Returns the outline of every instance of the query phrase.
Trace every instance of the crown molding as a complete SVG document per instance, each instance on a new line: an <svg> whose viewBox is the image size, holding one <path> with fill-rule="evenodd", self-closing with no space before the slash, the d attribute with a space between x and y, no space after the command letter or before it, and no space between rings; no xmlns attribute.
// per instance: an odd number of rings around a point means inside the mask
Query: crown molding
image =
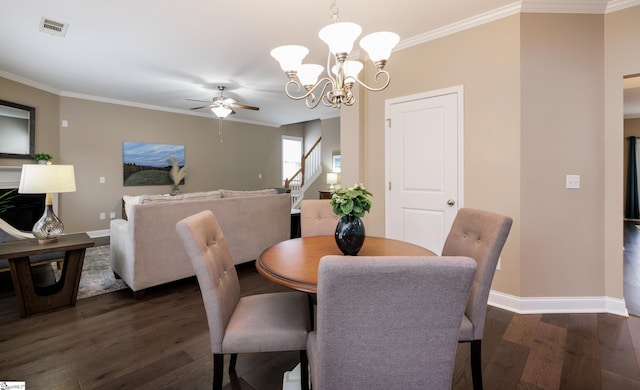
<svg viewBox="0 0 640 390"><path fill-rule="evenodd" d="M455 23L403 40L397 45L396 50L400 50L441 38L459 32L519 13L521 10L521 2L516 2L470 18L465 19Z"/></svg>
<svg viewBox="0 0 640 390"><path fill-rule="evenodd" d="M2 70L0 70L0 77L8 79L19 83L57 95L60 95L62 91L53 87L40 83L34 81L23 77L12 74Z"/></svg>
<svg viewBox="0 0 640 390"><path fill-rule="evenodd" d="M624 9L638 5L640 5L640 0L612 0L614 1L609 1L607 5L606 12L607 13L618 11Z"/></svg>
<svg viewBox="0 0 640 390"><path fill-rule="evenodd" d="M604 14L617 11L638 5L640 5L640 0L614 0L610 1L600 0L591 0L587 1L579 0L522 0L460 21L419 35L402 40L397 46L395 50L401 50L440 38L516 14L523 13L561 13L584 14Z"/></svg>
<svg viewBox="0 0 640 390"><path fill-rule="evenodd" d="M524 0L522 3L522 13L562 13L585 14L604 14L607 7L607 2L603 0L589 0L585 1L567 0Z"/></svg>

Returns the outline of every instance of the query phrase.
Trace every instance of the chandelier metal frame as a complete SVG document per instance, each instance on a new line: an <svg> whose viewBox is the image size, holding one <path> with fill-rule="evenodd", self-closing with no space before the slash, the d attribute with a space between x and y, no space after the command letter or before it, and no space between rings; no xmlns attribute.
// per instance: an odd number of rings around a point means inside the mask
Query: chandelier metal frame
<svg viewBox="0 0 640 390"><path fill-rule="evenodd" d="M332 43L328 42L329 38L323 37L323 31L342 25L350 25L349 28L356 29L356 34L350 31L349 34L354 34L351 44L360 35L361 27L352 23L339 23L339 12L334 0L331 6L331 24L320 31L320 38L330 46L326 69L319 65L300 63L309 50L304 47L292 45L282 46L272 50L271 55L279 61L283 70L288 78L284 88L287 96L295 100L304 100L307 107L312 109L318 106L321 101L327 107L339 108L343 105L350 106L356 102L352 89L356 83L370 91L376 92L384 90L390 83L391 78L389 73L384 69L391 51L399 40L397 34L389 32L378 32L366 36L360 41L360 45L365 48L365 40L369 41L367 45L373 49L373 45L386 46L386 54L376 55L376 58L371 58L377 70L373 80L377 83L383 83L378 87L369 86L358 78L358 74L363 67L362 62L349 60L349 52L341 50L332 53ZM308 82L309 76L302 77L301 73L305 67L313 67L311 79L318 81ZM319 75L325 70L325 75L318 80ZM295 93L300 92L304 87L304 92L301 96ZM387 42L382 43L374 39L382 39ZM334 66L330 67L333 58ZM371 53L372 49L365 49ZM346 37L347 41L352 37Z"/></svg>

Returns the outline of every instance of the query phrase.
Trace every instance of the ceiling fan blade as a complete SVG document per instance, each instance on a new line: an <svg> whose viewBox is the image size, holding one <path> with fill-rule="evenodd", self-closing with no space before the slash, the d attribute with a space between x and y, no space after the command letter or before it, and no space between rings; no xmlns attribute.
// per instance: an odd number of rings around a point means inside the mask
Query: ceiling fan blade
<svg viewBox="0 0 640 390"><path fill-rule="evenodd" d="M192 110L196 110L206 108L212 107L218 105L216 104L209 104L207 105L198 107L190 108Z"/></svg>
<svg viewBox="0 0 640 390"><path fill-rule="evenodd" d="M194 99L186 98L184 99L188 101L201 102L205 103L207 102L211 102L211 100L204 100Z"/></svg>
<svg viewBox="0 0 640 390"><path fill-rule="evenodd" d="M234 103L230 105L230 107L243 109L256 110L256 111L260 109L258 107L250 106L242 104L236 103Z"/></svg>

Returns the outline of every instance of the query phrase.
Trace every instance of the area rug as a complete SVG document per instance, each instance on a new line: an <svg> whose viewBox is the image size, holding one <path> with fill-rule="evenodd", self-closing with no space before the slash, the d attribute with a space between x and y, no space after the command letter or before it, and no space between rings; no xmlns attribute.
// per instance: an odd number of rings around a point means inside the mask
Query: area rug
<svg viewBox="0 0 640 390"><path fill-rule="evenodd" d="M109 256L110 245L104 245L95 247L87 248L85 255L78 293L77 299L82 299L99 295L120 290L127 288L126 284L121 280L115 278L110 265ZM61 271L55 268L54 269L56 280L59 280Z"/></svg>

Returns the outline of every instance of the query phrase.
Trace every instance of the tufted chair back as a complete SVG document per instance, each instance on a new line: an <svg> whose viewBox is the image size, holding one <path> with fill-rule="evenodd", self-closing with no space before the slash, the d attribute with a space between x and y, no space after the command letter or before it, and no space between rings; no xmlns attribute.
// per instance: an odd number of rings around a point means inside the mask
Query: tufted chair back
<svg viewBox="0 0 640 390"><path fill-rule="evenodd" d="M478 339L482 337L488 297L500 253L508 236L512 223L512 218L480 210L461 208L458 212L444 245L442 253L443 256L465 256L473 258L477 263L478 270L473 283L465 312L465 314L473 325L473 338Z"/></svg>
<svg viewBox="0 0 640 390"><path fill-rule="evenodd" d="M326 256L321 259L318 272L317 309L317 326L315 331L310 333L307 344L313 390L354 389L450 389L459 332L459 326L477 264L469 257L355 256Z"/></svg>
<svg viewBox="0 0 640 390"><path fill-rule="evenodd" d="M477 272L475 276L460 327L459 342L469 342L471 353L470 361L471 365L474 390L482 390L481 342L483 334L489 293L499 257L509 233L513 220L509 217L480 210L460 208L445 242L442 253L443 256L466 256L474 259L477 263Z"/></svg>
<svg viewBox="0 0 640 390"><path fill-rule="evenodd" d="M196 274L201 291L207 316L213 353L223 353L222 342L230 318L240 299L240 287L238 278L225 237L214 215L209 209L186 218L176 224L176 229L191 260Z"/></svg>
<svg viewBox="0 0 640 390"><path fill-rule="evenodd" d="M334 235L339 218L334 212L329 199L312 199L310 200L303 200L301 203L300 213L301 221L301 237L325 235Z"/></svg>

